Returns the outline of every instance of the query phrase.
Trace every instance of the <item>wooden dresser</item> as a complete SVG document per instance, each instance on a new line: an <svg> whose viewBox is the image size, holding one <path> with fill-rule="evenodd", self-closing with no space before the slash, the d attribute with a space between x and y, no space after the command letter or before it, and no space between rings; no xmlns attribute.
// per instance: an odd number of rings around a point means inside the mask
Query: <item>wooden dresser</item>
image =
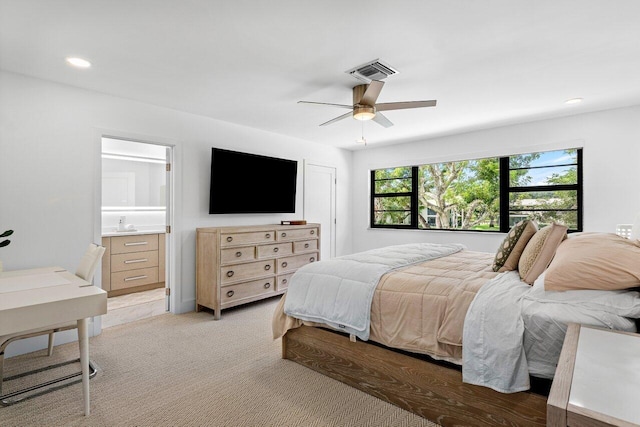
<svg viewBox="0 0 640 427"><path fill-rule="evenodd" d="M286 291L290 278L297 269L320 259L320 224L311 223L304 225L274 225L198 228L196 236L196 311L205 307L214 311L214 319L220 319L220 310L242 304L282 294Z"/></svg>
<svg viewBox="0 0 640 427"><path fill-rule="evenodd" d="M102 272L102 288L107 291L109 297L147 290L165 286L165 233L153 233L151 234L142 234L102 237L102 243L106 250L103 257Z"/></svg>

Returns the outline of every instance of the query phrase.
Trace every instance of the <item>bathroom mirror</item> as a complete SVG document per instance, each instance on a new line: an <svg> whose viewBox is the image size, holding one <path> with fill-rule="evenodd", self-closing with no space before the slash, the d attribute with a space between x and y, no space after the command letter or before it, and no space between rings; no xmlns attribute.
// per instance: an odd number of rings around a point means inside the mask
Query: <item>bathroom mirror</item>
<svg viewBox="0 0 640 427"><path fill-rule="evenodd" d="M138 144L126 141L104 139L103 143L102 162L102 208L166 208L166 165L164 147L154 147L148 144Z"/></svg>

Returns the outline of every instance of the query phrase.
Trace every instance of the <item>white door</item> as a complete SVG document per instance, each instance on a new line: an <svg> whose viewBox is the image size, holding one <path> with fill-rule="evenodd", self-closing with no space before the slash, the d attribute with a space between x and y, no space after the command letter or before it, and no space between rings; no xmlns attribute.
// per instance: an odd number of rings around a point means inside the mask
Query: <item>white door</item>
<svg viewBox="0 0 640 427"><path fill-rule="evenodd" d="M320 246L321 248L320 259L329 259L335 257L336 236L336 168L324 165L316 164L311 161L305 160L304 165L304 217L307 222L321 223L321 233Z"/></svg>

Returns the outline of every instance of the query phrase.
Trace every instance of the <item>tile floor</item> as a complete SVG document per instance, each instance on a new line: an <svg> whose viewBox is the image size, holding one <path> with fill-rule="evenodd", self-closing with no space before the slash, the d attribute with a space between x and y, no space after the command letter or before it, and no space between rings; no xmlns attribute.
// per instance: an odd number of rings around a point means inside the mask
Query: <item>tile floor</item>
<svg viewBox="0 0 640 427"><path fill-rule="evenodd" d="M165 287L151 290L108 298L107 305L107 314L102 316L102 328L106 328L117 325L130 322L157 315L166 313L165 308Z"/></svg>

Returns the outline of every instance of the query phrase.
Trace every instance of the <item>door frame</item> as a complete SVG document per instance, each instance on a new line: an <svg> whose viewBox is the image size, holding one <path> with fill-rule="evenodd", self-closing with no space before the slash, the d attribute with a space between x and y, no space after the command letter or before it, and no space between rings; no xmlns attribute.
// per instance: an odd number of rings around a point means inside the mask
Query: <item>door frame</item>
<svg viewBox="0 0 640 427"><path fill-rule="evenodd" d="M94 183L95 181L94 196L94 241L101 244L102 232L102 139L109 138L160 146L167 148L167 161L171 163L171 171L167 176L168 184L166 189L167 211L167 219L171 232L165 234L165 288L169 290L165 300L165 308L168 312L176 313L178 309L179 291L175 285L179 273L175 262L176 256L176 243L174 237L177 228L176 223L178 219L175 202L176 175L176 151L178 147L177 143L161 137L151 137L130 134L126 132L103 129L95 129ZM93 318L90 328L90 335L94 336L100 334L102 329L101 315ZM100 264L94 278L94 284L102 289L101 276L102 264Z"/></svg>

